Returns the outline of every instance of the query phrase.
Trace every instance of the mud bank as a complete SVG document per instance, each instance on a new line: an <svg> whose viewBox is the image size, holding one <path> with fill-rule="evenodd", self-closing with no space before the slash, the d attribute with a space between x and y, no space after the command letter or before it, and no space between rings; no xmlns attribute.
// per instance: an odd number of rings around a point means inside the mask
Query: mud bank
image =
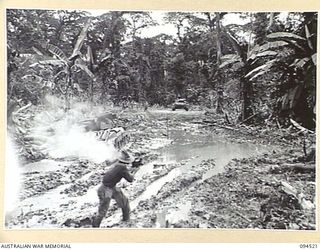
<svg viewBox="0 0 320 250"><path fill-rule="evenodd" d="M295 152L289 150L276 153L270 153L263 156L240 160L234 160L226 166L227 172L211 177L197 186L185 199L192 198L192 209L189 214L190 216L188 221L196 221L205 226L211 228L248 228L271 229L310 229L315 230L315 175L313 171L309 172L301 173L291 170L275 172L275 169L279 169L283 165L287 163L291 163L294 158ZM293 196L284 192L280 182L286 182L296 189L297 193L303 194L305 202L310 202L314 205L304 209L302 202ZM192 228L197 225L185 223Z"/></svg>

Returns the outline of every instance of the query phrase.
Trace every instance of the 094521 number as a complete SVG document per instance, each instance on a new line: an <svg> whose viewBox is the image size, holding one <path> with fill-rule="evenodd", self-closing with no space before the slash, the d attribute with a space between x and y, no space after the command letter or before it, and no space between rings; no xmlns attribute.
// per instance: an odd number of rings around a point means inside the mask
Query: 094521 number
<svg viewBox="0 0 320 250"><path fill-rule="evenodd" d="M317 249L318 245L316 244L306 244L304 243L299 245L301 249Z"/></svg>

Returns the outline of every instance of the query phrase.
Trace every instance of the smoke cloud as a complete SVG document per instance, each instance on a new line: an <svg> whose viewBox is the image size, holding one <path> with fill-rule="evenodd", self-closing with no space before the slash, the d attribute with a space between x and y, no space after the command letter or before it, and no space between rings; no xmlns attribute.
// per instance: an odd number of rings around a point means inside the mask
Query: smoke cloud
<svg viewBox="0 0 320 250"><path fill-rule="evenodd" d="M116 159L119 154L113 145L107 144L102 141L98 141L93 133L85 133L81 128L73 126L63 131L57 131L56 135L48 139L47 145L48 145L47 151L49 155L53 158L78 157L78 158L87 159L96 163L101 163L107 160L112 161Z"/></svg>
<svg viewBox="0 0 320 250"><path fill-rule="evenodd" d="M101 163L107 160L109 161L113 161L120 155L113 145L98 140L93 132L87 132L78 123L84 120L96 118L97 115L107 111L100 106L93 107L88 103L73 103L71 109L65 112L61 106L61 100L51 96L46 97L46 109L42 112L38 113L34 118L34 125L32 131L32 136L40 142L44 152L48 153L49 156L53 158L59 158L76 157L89 160L95 163Z"/></svg>

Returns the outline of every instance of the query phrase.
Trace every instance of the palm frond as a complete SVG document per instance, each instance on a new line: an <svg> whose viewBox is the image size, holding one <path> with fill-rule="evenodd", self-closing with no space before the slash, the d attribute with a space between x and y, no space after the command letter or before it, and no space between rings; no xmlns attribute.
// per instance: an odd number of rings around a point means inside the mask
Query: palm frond
<svg viewBox="0 0 320 250"><path fill-rule="evenodd" d="M237 57L241 59L240 60L242 59L236 54L226 54L222 56L221 59L222 61L227 60L233 59Z"/></svg>
<svg viewBox="0 0 320 250"><path fill-rule="evenodd" d="M76 64L71 68L77 67L79 68L89 75L89 77L93 79L95 77L93 73L89 70L87 66L82 64Z"/></svg>
<svg viewBox="0 0 320 250"><path fill-rule="evenodd" d="M256 54L251 55L249 59L248 57L249 60L253 60L260 57L273 56L277 55L278 53L275 51L269 50L267 51L263 51Z"/></svg>
<svg viewBox="0 0 320 250"><path fill-rule="evenodd" d="M40 50L33 46L32 47L32 48L35 52L38 56L39 55L43 56L43 54Z"/></svg>
<svg viewBox="0 0 320 250"><path fill-rule="evenodd" d="M240 57L243 57L242 47L241 46L237 39L231 34L231 32L224 27L221 27L222 30L227 37L231 43L233 48Z"/></svg>
<svg viewBox="0 0 320 250"><path fill-rule="evenodd" d="M301 59L297 59L289 66L292 67L299 68L303 68L308 61L310 61L310 57L306 57Z"/></svg>
<svg viewBox="0 0 320 250"><path fill-rule="evenodd" d="M291 40L292 41L288 41L288 43L294 45L294 47L299 49L304 52L306 52L306 48L300 45L299 45L297 41Z"/></svg>
<svg viewBox="0 0 320 250"><path fill-rule="evenodd" d="M94 63L93 55L92 50L90 46L87 47L87 52L86 59L89 64L89 65L93 65Z"/></svg>
<svg viewBox="0 0 320 250"><path fill-rule="evenodd" d="M268 72L271 67L273 66L274 62L276 62L276 59L272 59L274 60L269 61L266 63L254 69L248 73L245 77L247 78L251 76L252 75L253 75L249 80L251 81L259 76L264 74ZM256 75L254 75L252 74L254 74Z"/></svg>
<svg viewBox="0 0 320 250"><path fill-rule="evenodd" d="M86 37L88 29L90 25L91 21L91 19L88 19L85 25L81 31L81 32L78 37L77 41L72 54L70 58L74 57L75 56L79 53L82 46Z"/></svg>
<svg viewBox="0 0 320 250"><path fill-rule="evenodd" d="M284 46L288 45L288 42L284 41L271 41L273 42L268 42L265 44L259 46L259 45L254 46L251 51L249 51L248 55L248 59L253 59L254 55L259 54L257 53L273 49L279 49L283 47Z"/></svg>
<svg viewBox="0 0 320 250"><path fill-rule="evenodd" d="M56 46L55 46L51 44L47 44L46 47L46 49L54 55L59 59L63 61L67 64L68 63L68 59L67 57L61 49Z"/></svg>
<svg viewBox="0 0 320 250"><path fill-rule="evenodd" d="M219 68L223 68L231 64L236 64L234 63L242 62L242 60L240 56L236 54L228 54L221 57L221 62L222 62L219 67Z"/></svg>
<svg viewBox="0 0 320 250"><path fill-rule="evenodd" d="M39 61L38 63L42 65L46 65L59 66L63 66L66 64L61 60L53 59L51 60Z"/></svg>
<svg viewBox="0 0 320 250"><path fill-rule="evenodd" d="M305 31L308 45L311 50L313 50L313 47L311 39L312 35L311 35L308 27L307 26L306 24L305 26Z"/></svg>
<svg viewBox="0 0 320 250"><path fill-rule="evenodd" d="M256 78L268 72L267 70L263 71L262 71L258 73L249 79L249 81L252 81Z"/></svg>
<svg viewBox="0 0 320 250"><path fill-rule="evenodd" d="M268 34L267 37L269 39L286 39L302 41L306 41L306 38L304 38L298 35L288 32L276 32L274 33Z"/></svg>

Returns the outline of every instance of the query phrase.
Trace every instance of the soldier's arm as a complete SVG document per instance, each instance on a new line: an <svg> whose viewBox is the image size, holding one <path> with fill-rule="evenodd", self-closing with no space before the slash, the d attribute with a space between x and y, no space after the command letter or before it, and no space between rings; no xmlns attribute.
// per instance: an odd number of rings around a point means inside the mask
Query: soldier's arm
<svg viewBox="0 0 320 250"><path fill-rule="evenodd" d="M123 172L123 178L124 178L129 182L133 182L134 178L133 175L132 175L129 173L127 168L125 168Z"/></svg>

